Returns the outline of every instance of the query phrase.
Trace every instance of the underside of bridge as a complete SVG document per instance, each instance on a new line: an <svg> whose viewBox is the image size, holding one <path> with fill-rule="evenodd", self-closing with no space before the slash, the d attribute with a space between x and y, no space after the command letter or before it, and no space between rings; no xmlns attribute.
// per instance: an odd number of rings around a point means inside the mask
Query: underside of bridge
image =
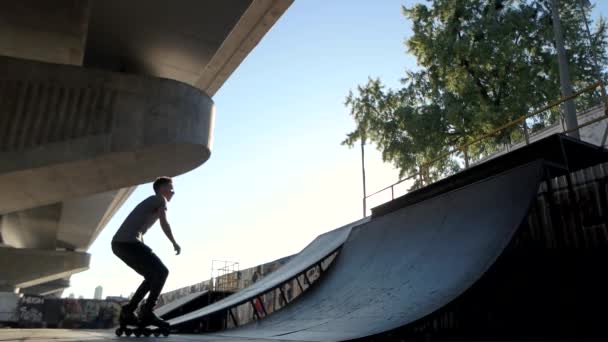
<svg viewBox="0 0 608 342"><path fill-rule="evenodd" d="M0 2L0 186L3 190L0 194L0 292L57 295L69 285L70 275L88 269L90 256L86 251L138 184L148 183L160 175L176 176L202 165L211 156L215 107L211 98L291 4L291 0L237 0L231 1L167 0L22 0Z"/></svg>

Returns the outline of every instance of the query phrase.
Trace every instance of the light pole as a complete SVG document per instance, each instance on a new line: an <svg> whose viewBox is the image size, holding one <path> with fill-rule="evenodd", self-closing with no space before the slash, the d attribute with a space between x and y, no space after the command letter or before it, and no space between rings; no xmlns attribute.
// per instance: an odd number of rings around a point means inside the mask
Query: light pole
<svg viewBox="0 0 608 342"><path fill-rule="evenodd" d="M567 97L573 95L566 52L564 46L563 36L561 27L561 23L559 13L559 0L552 0L552 9L551 7L553 26L554 36L558 57L559 72L560 78L561 92L563 97ZM574 100L570 99L564 102L565 121L567 130L573 130L567 135L580 139L578 129L576 129L578 125Z"/></svg>
<svg viewBox="0 0 608 342"><path fill-rule="evenodd" d="M365 162L365 153L364 155L365 138L361 136L361 158L362 172L363 192L363 217L365 218L367 213L366 204L367 197L366 194L366 183Z"/></svg>

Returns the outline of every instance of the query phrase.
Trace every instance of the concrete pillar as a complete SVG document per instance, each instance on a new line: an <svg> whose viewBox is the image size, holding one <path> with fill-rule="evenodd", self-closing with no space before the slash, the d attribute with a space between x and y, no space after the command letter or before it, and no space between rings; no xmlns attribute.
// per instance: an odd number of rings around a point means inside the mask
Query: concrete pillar
<svg viewBox="0 0 608 342"><path fill-rule="evenodd" d="M0 291L0 322L7 323L17 323L18 319L17 311L19 299L19 295L13 292L4 292Z"/></svg>
<svg viewBox="0 0 608 342"><path fill-rule="evenodd" d="M62 64L81 65L84 56L90 9L90 0L21 0L17 1L0 1L0 55Z"/></svg>

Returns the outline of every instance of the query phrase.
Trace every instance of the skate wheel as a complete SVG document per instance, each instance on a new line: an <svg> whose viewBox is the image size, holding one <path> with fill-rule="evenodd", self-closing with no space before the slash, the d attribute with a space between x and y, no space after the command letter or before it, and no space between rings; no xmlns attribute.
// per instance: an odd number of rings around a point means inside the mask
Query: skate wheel
<svg viewBox="0 0 608 342"><path fill-rule="evenodd" d="M123 328L122 330L120 327L115 330L115 334L119 337L122 336L123 332Z"/></svg>
<svg viewBox="0 0 608 342"><path fill-rule="evenodd" d="M154 330L154 331L153 333L155 337L159 337L161 333L159 330Z"/></svg>
<svg viewBox="0 0 608 342"><path fill-rule="evenodd" d="M145 337L149 337L151 334L151 330L146 328L144 328L143 333L143 334Z"/></svg>
<svg viewBox="0 0 608 342"><path fill-rule="evenodd" d="M134 332L134 334L136 337L140 337L142 335L142 331L138 329L137 328Z"/></svg>
<svg viewBox="0 0 608 342"><path fill-rule="evenodd" d="M133 331L129 329L125 331L125 335L128 337L130 337L132 335Z"/></svg>
<svg viewBox="0 0 608 342"><path fill-rule="evenodd" d="M169 329L167 328L168 329L163 329L161 332L164 337L168 337L170 333Z"/></svg>

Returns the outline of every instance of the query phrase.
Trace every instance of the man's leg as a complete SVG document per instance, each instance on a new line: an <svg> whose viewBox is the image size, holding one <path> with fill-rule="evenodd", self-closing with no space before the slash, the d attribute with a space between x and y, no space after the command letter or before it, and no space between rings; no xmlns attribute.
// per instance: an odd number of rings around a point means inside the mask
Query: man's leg
<svg viewBox="0 0 608 342"><path fill-rule="evenodd" d="M128 243L120 243L112 242L112 249L115 255L131 268L144 277L144 279L132 297L128 304L123 307L123 311L128 315L132 315L141 301L150 289L150 268L148 264L150 261L150 256L151 250L142 243L138 242Z"/></svg>
<svg viewBox="0 0 608 342"><path fill-rule="evenodd" d="M127 305L129 310L134 311L136 310L139 304L150 290L150 282L146 279L144 279L132 297L130 301Z"/></svg>
<svg viewBox="0 0 608 342"><path fill-rule="evenodd" d="M148 279L150 286L149 294L143 309L143 312L151 312L156 304L159 296L166 281L169 272L167 268L157 256L150 250L148 269Z"/></svg>

